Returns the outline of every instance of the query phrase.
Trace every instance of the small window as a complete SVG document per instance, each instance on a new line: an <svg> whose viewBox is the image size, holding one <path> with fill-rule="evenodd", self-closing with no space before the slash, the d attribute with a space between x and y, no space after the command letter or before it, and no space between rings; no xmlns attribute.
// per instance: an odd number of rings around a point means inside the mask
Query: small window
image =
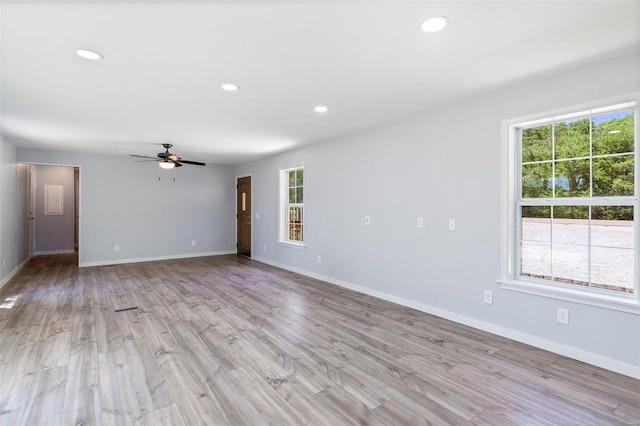
<svg viewBox="0 0 640 426"><path fill-rule="evenodd" d="M508 123L506 147L509 163L504 170L509 170L506 197L505 242L503 266L503 283L519 285L537 290L550 289L557 294L564 293L638 305L638 189L636 173L638 150L636 139L637 102L594 108L587 111Z"/></svg>
<svg viewBox="0 0 640 426"><path fill-rule="evenodd" d="M280 242L303 246L304 240L304 165L292 168L284 169L280 171L280 194L281 202L280 225Z"/></svg>

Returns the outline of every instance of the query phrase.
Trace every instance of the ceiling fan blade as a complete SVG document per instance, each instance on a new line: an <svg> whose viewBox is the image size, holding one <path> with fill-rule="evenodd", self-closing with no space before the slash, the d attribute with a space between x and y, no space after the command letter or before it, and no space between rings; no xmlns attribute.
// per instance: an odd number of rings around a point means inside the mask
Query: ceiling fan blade
<svg viewBox="0 0 640 426"><path fill-rule="evenodd" d="M161 160L157 159L149 159L147 160L138 160L133 162L157 162Z"/></svg>
<svg viewBox="0 0 640 426"><path fill-rule="evenodd" d="M201 166L205 166L207 164L200 162L186 160L182 160L182 158L180 161L185 164L197 165Z"/></svg>
<svg viewBox="0 0 640 426"><path fill-rule="evenodd" d="M163 144L163 146L166 150L166 152L161 152L157 154L157 157L153 157L147 156L130 154L130 156L147 159L147 160L135 161L137 162L152 161L163 163L173 163L175 167L181 167L184 165L181 163L193 165L205 166L205 163L193 161L184 160L180 157L174 154L169 152L169 148L173 146L170 144Z"/></svg>

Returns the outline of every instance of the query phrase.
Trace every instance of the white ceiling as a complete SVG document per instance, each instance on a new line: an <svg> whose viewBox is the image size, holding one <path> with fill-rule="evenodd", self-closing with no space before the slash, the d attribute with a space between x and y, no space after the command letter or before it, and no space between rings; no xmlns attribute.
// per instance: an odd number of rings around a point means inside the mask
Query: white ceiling
<svg viewBox="0 0 640 426"><path fill-rule="evenodd" d="M174 143L174 152L190 160L235 164L375 126L527 80L638 51L640 44L640 1L312 1L201 2L2 1L1 6L1 131L15 146L98 153L154 155L161 151L160 142ZM433 15L447 15L452 24L440 33L429 34L420 30L421 22ZM100 52L105 60L94 62L79 58L74 51L83 48ZM219 85L232 81L242 88L236 92L224 92ZM331 110L323 115L314 112L315 105L326 104Z"/></svg>

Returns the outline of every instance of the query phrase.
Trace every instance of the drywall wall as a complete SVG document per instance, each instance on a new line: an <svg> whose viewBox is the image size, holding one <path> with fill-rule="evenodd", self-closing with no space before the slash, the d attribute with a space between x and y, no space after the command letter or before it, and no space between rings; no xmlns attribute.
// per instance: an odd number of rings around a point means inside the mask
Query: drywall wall
<svg viewBox="0 0 640 426"><path fill-rule="evenodd" d="M74 251L74 171L73 167L58 166L36 165L37 187L36 193L35 246L35 254L69 253ZM62 215L45 214L45 185L62 185L63 194Z"/></svg>
<svg viewBox="0 0 640 426"><path fill-rule="evenodd" d="M18 161L39 164L79 166L80 170L80 220L79 265L84 266L230 252L235 250L234 179L233 166L208 165L204 167L186 166L175 171L175 182L173 171L162 171L159 179L158 166L154 163L136 163L129 157L27 149L17 149ZM120 250L115 251L116 244Z"/></svg>
<svg viewBox="0 0 640 426"><path fill-rule="evenodd" d="M640 377L640 316L633 314L505 290L495 282L500 277L501 243L501 121L639 91L640 55L631 55L595 65L576 69L473 99L387 125L324 142L237 167L236 175L252 173L254 214L253 224L254 258L393 300L634 376ZM278 245L278 169L305 162L305 250ZM556 323L556 307L569 308L572 322L568 326ZM483 304L483 290L493 290L494 305ZM448 231L448 218L456 218L457 231ZM424 229L417 228L417 217L424 217ZM364 216L371 216L371 225L364 225Z"/></svg>
<svg viewBox="0 0 640 426"><path fill-rule="evenodd" d="M20 196L26 188L26 182L25 167L20 168L16 163L16 147L0 136L0 287L5 284L15 274L28 258L28 249L26 245L27 236L25 232L24 219L24 201Z"/></svg>

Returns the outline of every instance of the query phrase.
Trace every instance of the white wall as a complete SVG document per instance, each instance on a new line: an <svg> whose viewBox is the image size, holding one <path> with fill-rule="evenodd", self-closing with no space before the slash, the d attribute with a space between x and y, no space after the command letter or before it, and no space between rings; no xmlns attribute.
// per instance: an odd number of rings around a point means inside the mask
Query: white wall
<svg viewBox="0 0 640 426"><path fill-rule="evenodd" d="M36 212L35 235L36 239L35 254L49 254L55 252L74 252L74 167L38 165L36 169L36 180L37 184L36 197ZM63 189L63 215L45 215L44 189L46 185L61 185Z"/></svg>
<svg viewBox="0 0 640 426"><path fill-rule="evenodd" d="M25 233L26 229L24 225L24 201L18 196L26 187L26 170L17 166L16 161L16 148L0 135L0 287L6 283L19 269L28 258L28 250L26 243L27 236Z"/></svg>
<svg viewBox="0 0 640 426"><path fill-rule="evenodd" d="M210 254L235 251L234 169L230 166L208 165L204 167L185 166L176 170L173 182L173 172L163 171L158 181L158 166L154 163L136 163L131 157L87 154L43 150L17 149L18 161L31 163L80 166L80 227L79 264L83 266ZM117 252L113 250L116 244L121 249ZM192 240L196 240L196 246L192 246Z"/></svg>
<svg viewBox="0 0 640 426"><path fill-rule="evenodd" d="M486 95L401 121L239 166L235 174L253 174L253 208L261 217L253 219L255 258L393 300L640 378L640 316L500 289L496 281L500 274L501 201L501 124L504 120L629 93L640 90L640 55L632 55ZM306 250L294 249L276 244L278 233L278 169L305 162ZM571 324L567 326L556 323L555 313L558 306L570 308ZM494 305L483 304L484 289L494 291ZM448 217L457 219L457 229L454 233L447 230ZM415 224L419 216L424 217L424 228L419 230ZM371 226L364 226L364 215L371 216ZM322 256L322 264L316 263L317 255Z"/></svg>

